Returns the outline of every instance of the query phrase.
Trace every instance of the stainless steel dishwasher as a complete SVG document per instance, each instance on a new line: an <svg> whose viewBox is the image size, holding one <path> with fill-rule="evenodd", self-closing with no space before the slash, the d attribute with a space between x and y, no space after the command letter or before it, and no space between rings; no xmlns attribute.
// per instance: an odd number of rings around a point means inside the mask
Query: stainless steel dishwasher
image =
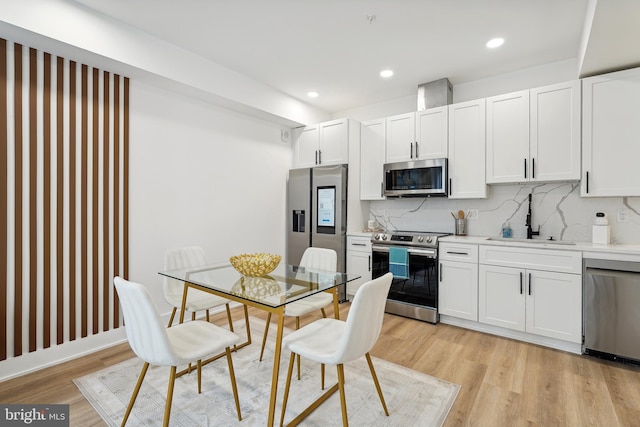
<svg viewBox="0 0 640 427"><path fill-rule="evenodd" d="M583 337L582 353L625 363L640 365L640 263L636 262L595 259L583 259Z"/></svg>

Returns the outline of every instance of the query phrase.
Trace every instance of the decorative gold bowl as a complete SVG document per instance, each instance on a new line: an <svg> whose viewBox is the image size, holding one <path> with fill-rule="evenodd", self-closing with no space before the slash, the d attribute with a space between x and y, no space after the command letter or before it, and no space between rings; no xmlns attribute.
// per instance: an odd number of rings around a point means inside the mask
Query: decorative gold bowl
<svg viewBox="0 0 640 427"><path fill-rule="evenodd" d="M256 253L254 254L243 254L230 257L230 262L237 271L246 276L257 277L265 276L273 271L278 265L282 258L280 255L264 253Z"/></svg>

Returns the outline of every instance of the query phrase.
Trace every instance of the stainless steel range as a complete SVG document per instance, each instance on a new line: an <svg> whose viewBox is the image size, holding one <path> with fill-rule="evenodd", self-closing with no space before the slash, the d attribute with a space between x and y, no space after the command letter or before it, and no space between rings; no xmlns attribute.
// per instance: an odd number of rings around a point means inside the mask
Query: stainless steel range
<svg viewBox="0 0 640 427"><path fill-rule="evenodd" d="M395 231L397 232L374 233L371 238L372 244L372 277L377 278L390 271L394 272L394 277L386 305L386 312L433 323L439 322L438 305L438 239L448 233L416 232Z"/></svg>

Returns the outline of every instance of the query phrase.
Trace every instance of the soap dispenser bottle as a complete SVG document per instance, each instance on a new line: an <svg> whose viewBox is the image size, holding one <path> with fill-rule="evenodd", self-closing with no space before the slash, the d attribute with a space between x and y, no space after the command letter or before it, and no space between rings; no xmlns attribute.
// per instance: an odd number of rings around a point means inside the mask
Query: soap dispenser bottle
<svg viewBox="0 0 640 427"><path fill-rule="evenodd" d="M509 223L508 221L504 223L502 227L502 237L505 238L510 238L512 233L512 231Z"/></svg>

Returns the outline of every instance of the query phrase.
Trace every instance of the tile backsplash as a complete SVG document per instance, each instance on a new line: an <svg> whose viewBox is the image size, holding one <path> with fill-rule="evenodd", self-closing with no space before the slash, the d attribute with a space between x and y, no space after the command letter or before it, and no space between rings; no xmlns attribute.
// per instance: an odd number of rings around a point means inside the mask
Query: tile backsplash
<svg viewBox="0 0 640 427"><path fill-rule="evenodd" d="M370 202L370 218L376 220L381 227L388 230L454 232L454 221L450 212L478 210L478 218L467 220L467 235L500 236L503 223L508 221L512 229L512 238L526 238L526 217L528 209L528 195L532 192L532 227L535 231L540 224L540 239L552 237L557 240L566 240L592 242L592 228L596 212L603 212L607 215L611 231L611 243L626 244L640 244L640 197L580 198L580 184L576 182L560 183L510 185L497 185L489 186L488 199L404 198ZM617 217L620 210L625 214L626 222L618 222Z"/></svg>

